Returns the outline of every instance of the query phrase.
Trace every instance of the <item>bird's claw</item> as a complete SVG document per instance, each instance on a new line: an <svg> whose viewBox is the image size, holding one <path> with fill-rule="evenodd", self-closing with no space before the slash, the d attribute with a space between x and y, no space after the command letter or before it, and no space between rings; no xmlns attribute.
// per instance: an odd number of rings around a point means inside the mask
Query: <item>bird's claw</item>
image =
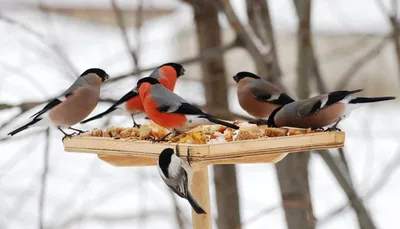
<svg viewBox="0 0 400 229"><path fill-rule="evenodd" d="M77 133L75 132L71 134L65 134L63 138L62 139L63 142L65 138L72 138L73 136L77 136Z"/></svg>
<svg viewBox="0 0 400 229"><path fill-rule="evenodd" d="M141 126L141 124L134 123L133 128L140 128Z"/></svg>
<svg viewBox="0 0 400 229"><path fill-rule="evenodd" d="M335 126L333 127L327 128L325 131L329 132L334 131L341 131L341 129L340 129Z"/></svg>
<svg viewBox="0 0 400 229"><path fill-rule="evenodd" d="M153 139L152 142L152 143L161 142L165 142L167 137L171 134L171 132L167 134L161 138L157 139Z"/></svg>

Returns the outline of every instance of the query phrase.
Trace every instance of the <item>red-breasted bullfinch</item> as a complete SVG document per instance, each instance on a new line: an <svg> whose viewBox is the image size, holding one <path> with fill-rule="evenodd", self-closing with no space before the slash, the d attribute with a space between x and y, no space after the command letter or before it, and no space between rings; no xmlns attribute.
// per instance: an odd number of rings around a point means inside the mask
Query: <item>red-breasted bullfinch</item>
<svg viewBox="0 0 400 229"><path fill-rule="evenodd" d="M307 99L296 101L280 107L273 111L268 120L268 125L277 127L288 126L302 128L320 129L324 127L334 125L327 130L338 130L337 124L353 110L359 107L363 104L368 103L377 102L396 99L393 97L374 97L370 98L364 97L353 97L352 95L363 90L362 89L351 91L337 91L326 94L320 95Z"/></svg>
<svg viewBox="0 0 400 229"><path fill-rule="evenodd" d="M149 77L139 79L137 86L145 111L148 117L157 124L165 128L167 128L175 135L189 130L200 125L211 124L213 123L223 125L237 130L239 127L231 123L222 121L192 105L182 98L161 85L157 79Z"/></svg>
<svg viewBox="0 0 400 229"><path fill-rule="evenodd" d="M237 94L240 106L249 114L260 120L270 117L268 116L277 108L283 105L293 102L294 100L286 94L282 92L279 88L272 84L264 80L258 76L252 73L248 72L238 72L233 78L237 83Z"/></svg>
<svg viewBox="0 0 400 229"><path fill-rule="evenodd" d="M119 113L114 111L121 111L121 110L125 113L130 114L132 118L134 127L139 126L135 121L134 116L144 112L144 109L140 98L136 88L134 88L113 104L109 108L103 112L95 116L85 120L81 122L83 124L103 117L109 114L116 115ZM175 63L166 63L157 68L151 73L149 77L155 78L159 80L161 84L173 92L177 79L181 76L185 74L185 70L182 65Z"/></svg>
<svg viewBox="0 0 400 229"><path fill-rule="evenodd" d="M95 108L99 100L100 88L103 82L109 78L109 76L104 70L97 68L91 68L82 73L78 78L62 95L48 103L43 109L31 116L32 120L25 125L9 133L12 136L32 126L55 126L66 136L73 136L63 131L61 128L68 128L82 133L83 131L70 127L78 123L89 115Z"/></svg>

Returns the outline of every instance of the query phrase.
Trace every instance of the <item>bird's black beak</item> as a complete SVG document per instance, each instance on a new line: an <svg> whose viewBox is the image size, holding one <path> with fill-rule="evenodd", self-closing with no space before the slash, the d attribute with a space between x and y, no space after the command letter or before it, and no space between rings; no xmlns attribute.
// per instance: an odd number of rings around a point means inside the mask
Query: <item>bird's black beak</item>
<svg viewBox="0 0 400 229"><path fill-rule="evenodd" d="M181 76L185 74L186 70L183 68L181 68L179 74L177 75Z"/></svg>
<svg viewBox="0 0 400 229"><path fill-rule="evenodd" d="M239 81L239 77L236 75L234 76L233 77L234 81L237 82Z"/></svg>

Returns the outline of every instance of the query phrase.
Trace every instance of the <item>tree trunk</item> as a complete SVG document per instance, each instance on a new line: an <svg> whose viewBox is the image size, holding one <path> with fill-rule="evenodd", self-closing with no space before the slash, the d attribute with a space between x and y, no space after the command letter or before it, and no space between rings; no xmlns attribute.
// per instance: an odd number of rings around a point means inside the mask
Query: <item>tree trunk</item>
<svg viewBox="0 0 400 229"><path fill-rule="evenodd" d="M235 165L219 165L214 167L214 180L216 188L216 196L218 211L218 219L217 224L219 229L227 229L240 228L240 215L239 196L238 192ZM206 60L201 62L201 66L205 91L205 96L208 110L212 113L213 108L220 110L224 109L228 110L228 97L227 99L228 88L225 76L225 72L222 55L221 57ZM221 46L221 29L219 25L217 12L212 6L212 4L206 4L199 2L191 1L194 8L197 33L199 47L199 51Z"/></svg>
<svg viewBox="0 0 400 229"><path fill-rule="evenodd" d="M288 229L311 229L315 228L315 221L313 213L308 176L308 172L309 152L304 152L302 153L292 154L288 155L285 159L276 165L276 171L277 171L282 198ZM307 98L309 95L309 77L312 73L313 62L311 42L310 25L311 0L294 0L295 4L297 4L299 19L298 32L297 36L298 40L298 55L297 66L298 80L296 92L299 98Z"/></svg>

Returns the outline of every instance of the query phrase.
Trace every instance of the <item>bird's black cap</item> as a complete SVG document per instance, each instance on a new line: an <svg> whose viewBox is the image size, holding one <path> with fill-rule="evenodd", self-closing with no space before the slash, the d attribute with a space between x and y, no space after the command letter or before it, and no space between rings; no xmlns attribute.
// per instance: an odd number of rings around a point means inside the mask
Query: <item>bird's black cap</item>
<svg viewBox="0 0 400 229"><path fill-rule="evenodd" d="M91 68L89 69L88 69L81 74L80 77L85 76L89 74L95 74L99 76L102 80L103 82L108 79L109 79L109 75L102 69L98 68Z"/></svg>
<svg viewBox="0 0 400 229"><path fill-rule="evenodd" d="M137 88L140 88L141 84L146 82L152 84L152 85L157 84L159 84L159 81L156 79L152 77L147 77L140 79L137 83Z"/></svg>
<svg viewBox="0 0 400 229"><path fill-rule="evenodd" d="M260 77L252 73L248 72L241 72L237 73L234 77L233 75L233 79L238 83L241 79L248 77L256 79L260 79Z"/></svg>
<svg viewBox="0 0 400 229"><path fill-rule="evenodd" d="M177 74L177 77L179 77L185 74L185 70L182 65L177 63L171 62L167 63L166 63L160 66L159 68L163 67L164 66L170 66L174 68Z"/></svg>
<svg viewBox="0 0 400 229"><path fill-rule="evenodd" d="M158 162L160 167L166 178L169 178L168 169L171 161L171 157L174 153L174 150L171 148L166 148L160 153Z"/></svg>

